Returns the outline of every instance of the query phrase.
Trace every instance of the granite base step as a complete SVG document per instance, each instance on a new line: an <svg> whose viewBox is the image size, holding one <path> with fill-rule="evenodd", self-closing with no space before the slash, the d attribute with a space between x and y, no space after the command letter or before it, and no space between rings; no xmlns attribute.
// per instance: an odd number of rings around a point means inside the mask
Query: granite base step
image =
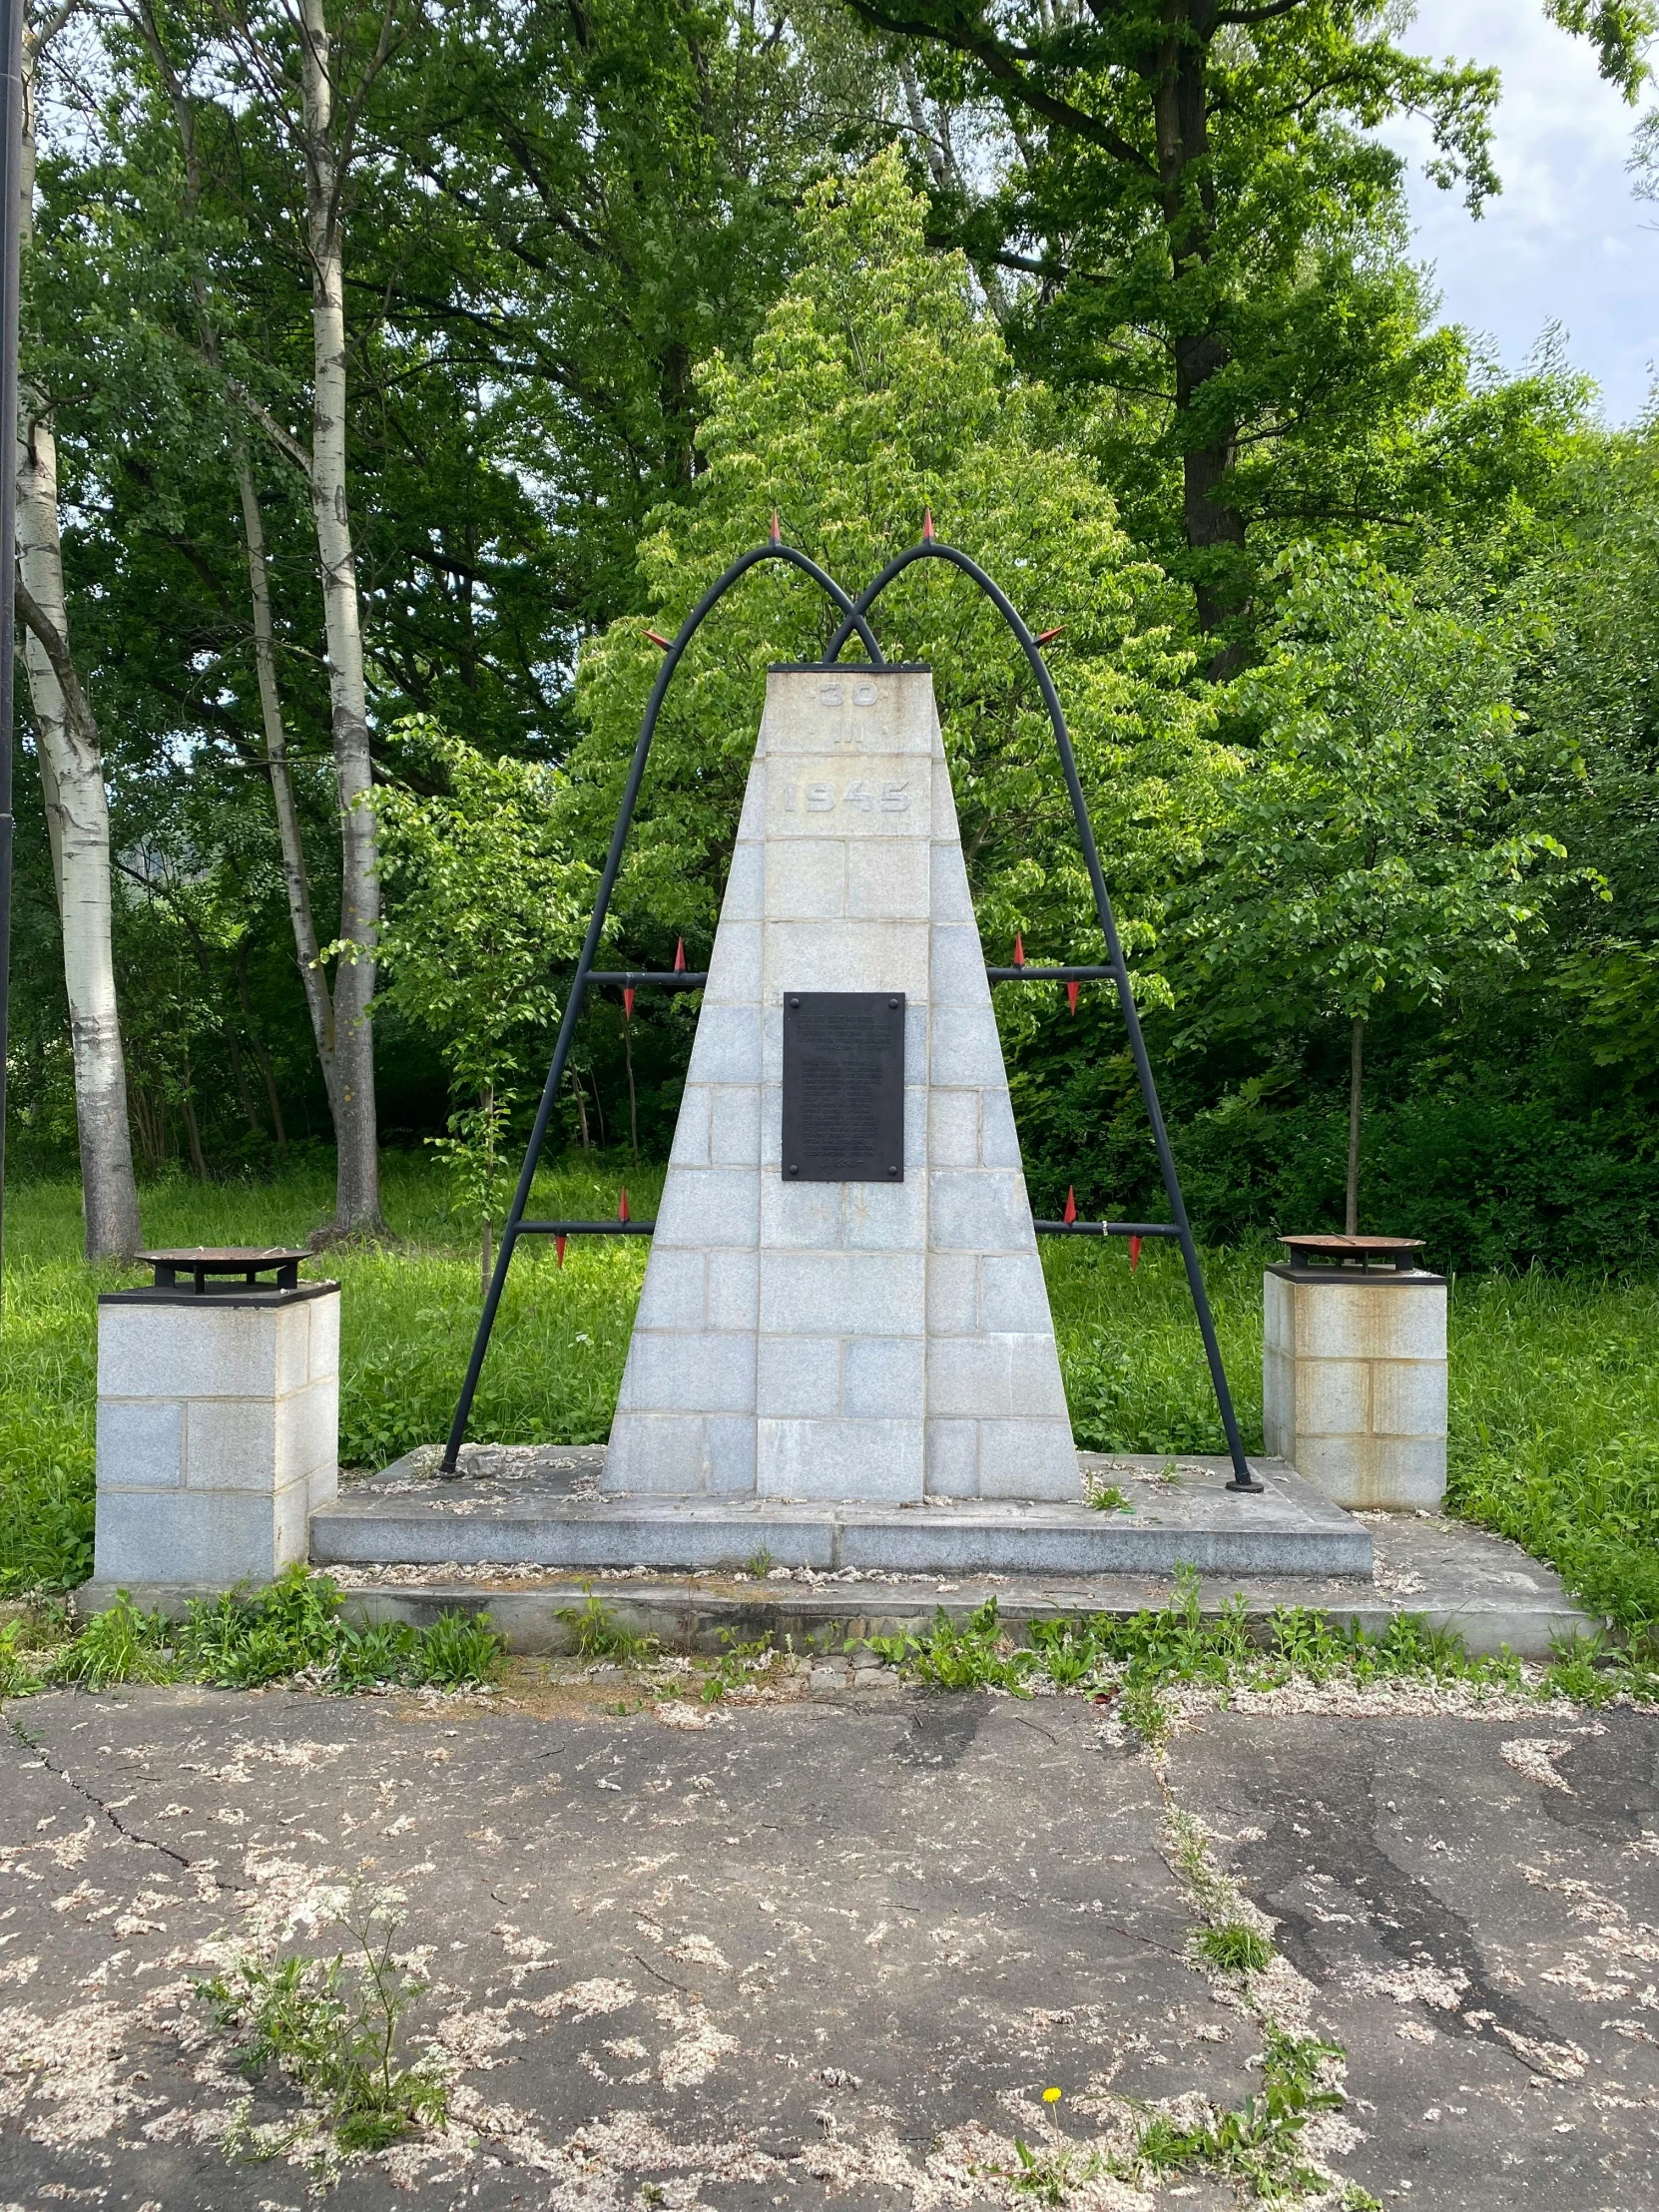
<svg viewBox="0 0 1659 2212"><path fill-rule="evenodd" d="M705 1571L762 1565L819 1572L1168 1574L1185 1564L1205 1574L1370 1577L1374 1558L1371 1531L1277 1459L1251 1461L1264 1492L1246 1495L1227 1489L1228 1462L1219 1458L1079 1453L1080 1496L1114 1484L1126 1502L1111 1507L1014 1500L939 1500L898 1507L849 1501L608 1495L598 1487L605 1447L472 1447L464 1454L459 1479L436 1478L436 1446L410 1453L378 1475L356 1479L310 1519L310 1551L315 1565L528 1565L575 1571L629 1569Z"/></svg>

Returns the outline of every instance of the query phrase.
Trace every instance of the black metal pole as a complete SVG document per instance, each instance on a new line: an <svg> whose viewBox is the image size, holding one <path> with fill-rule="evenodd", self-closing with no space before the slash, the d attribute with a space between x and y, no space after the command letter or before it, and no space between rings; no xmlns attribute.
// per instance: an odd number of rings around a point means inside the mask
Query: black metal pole
<svg viewBox="0 0 1659 2212"><path fill-rule="evenodd" d="M1159 1162L1183 1256L1234 1472L1229 1488L1254 1492L1265 1487L1251 1474L1241 1437L1170 1142L1164 1120L1063 711L1049 671L1033 635L1001 590L967 554L929 538L895 557L857 597L855 613L862 616L887 585L916 560L932 558L949 562L974 581L1001 613L1021 645L1040 688L1050 718L1107 952L1110 975L1115 982ZM853 617L844 618L825 657L831 663L853 632Z"/></svg>
<svg viewBox="0 0 1659 2212"><path fill-rule="evenodd" d="M812 577L843 612L841 643L856 630L875 666L885 665L867 622L842 588L804 553L777 540L742 555L700 599L667 649L644 716L590 921L559 1029L551 1063L480 1318L461 1392L439 1470L443 1477L454 1477L508 1270L593 967L664 697L680 661L699 627L721 598L756 564L771 559L783 560Z"/></svg>
<svg viewBox="0 0 1659 2212"><path fill-rule="evenodd" d="M20 201L22 101L21 71L24 0L0 0L0 1265L3 1259L10 954L14 830L13 799L15 601L15 529L18 390Z"/></svg>

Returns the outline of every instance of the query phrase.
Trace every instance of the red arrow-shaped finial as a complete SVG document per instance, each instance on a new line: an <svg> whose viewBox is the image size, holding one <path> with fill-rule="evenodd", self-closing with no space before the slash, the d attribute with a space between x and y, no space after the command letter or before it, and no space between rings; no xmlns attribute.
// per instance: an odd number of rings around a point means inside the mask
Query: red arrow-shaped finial
<svg viewBox="0 0 1659 2212"><path fill-rule="evenodd" d="M631 1219L626 1188L625 1184L621 1189L617 1217L620 1222L627 1223Z"/></svg>
<svg viewBox="0 0 1659 2212"><path fill-rule="evenodd" d="M1025 963L1025 954L1023 946L1022 933L1016 931L1012 964L1017 968L1022 968Z"/></svg>
<svg viewBox="0 0 1659 2212"><path fill-rule="evenodd" d="M1035 642L1040 649L1063 634L1065 625L1061 625L1046 630L1037 636Z"/></svg>
<svg viewBox="0 0 1659 2212"><path fill-rule="evenodd" d="M1129 1248L1132 1274L1137 1271L1143 1239L1139 1236L1132 1235L1129 1240Z"/></svg>
<svg viewBox="0 0 1659 2212"><path fill-rule="evenodd" d="M564 1263L567 1240L566 1236L558 1233L555 1237L556 1260L558 1268L562 1271Z"/></svg>
<svg viewBox="0 0 1659 2212"><path fill-rule="evenodd" d="M645 633L646 639L665 651L671 648L672 641L663 636L653 629L648 629Z"/></svg>
<svg viewBox="0 0 1659 2212"><path fill-rule="evenodd" d="M774 545L782 544L781 526L778 512L775 508L772 513L770 533L770 542Z"/></svg>
<svg viewBox="0 0 1659 2212"><path fill-rule="evenodd" d="M623 990L623 1002L625 1021L631 1020L635 997L635 989L630 986L625 986Z"/></svg>
<svg viewBox="0 0 1659 2212"><path fill-rule="evenodd" d="M924 508L924 514L922 530L922 538L924 543L932 543L935 539L935 529L930 507Z"/></svg>
<svg viewBox="0 0 1659 2212"><path fill-rule="evenodd" d="M1076 979L1068 981L1066 987L1069 1010L1074 1017L1077 1008L1080 985Z"/></svg>
<svg viewBox="0 0 1659 2212"><path fill-rule="evenodd" d="M1077 1210L1074 1187L1068 1186L1067 1198L1062 1218L1065 1223L1070 1224L1075 1222L1077 1218Z"/></svg>
<svg viewBox="0 0 1659 2212"><path fill-rule="evenodd" d="M677 945L673 965L674 972L684 972L687 965L683 936L677 938Z"/></svg>

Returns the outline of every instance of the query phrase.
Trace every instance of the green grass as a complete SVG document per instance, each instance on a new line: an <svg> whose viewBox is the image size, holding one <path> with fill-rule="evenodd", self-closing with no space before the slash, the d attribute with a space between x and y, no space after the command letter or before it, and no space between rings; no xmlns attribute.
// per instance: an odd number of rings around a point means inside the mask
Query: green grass
<svg viewBox="0 0 1659 2212"><path fill-rule="evenodd" d="M1267 1938L1245 1923L1234 1921L1203 1930L1197 1937L1197 1946L1202 1955L1220 1970L1240 1975L1262 1972L1273 1962L1274 1950Z"/></svg>
<svg viewBox="0 0 1659 2212"><path fill-rule="evenodd" d="M1432 1628L1420 1615L1396 1613L1377 1636L1302 1607L1279 1607L1264 1621L1250 1622L1242 1595L1208 1618L1201 1609L1198 1571L1181 1567L1170 1603L1129 1616L1056 1617L1031 1621L1024 1646L1001 1620L995 1595L961 1619L952 1620L940 1606L926 1633L871 1637L866 1646L910 1681L935 1692L995 1689L1026 1698L1046 1684L1058 1692L1093 1696L1148 1743L1162 1742L1173 1716L1163 1693L1187 1684L1206 1685L1221 1695L1239 1688L1266 1691L1298 1678L1318 1684L1340 1678L1362 1688L1401 1681L1461 1685L1481 1693L1567 1697L1592 1706L1626 1693L1649 1701L1659 1697L1659 1655L1645 1639L1613 1646L1599 1635L1560 1643L1547 1666L1527 1668L1506 1649L1496 1654L1471 1653L1454 1630Z"/></svg>
<svg viewBox="0 0 1659 2212"><path fill-rule="evenodd" d="M268 1589L194 1600L180 1621L140 1610L126 1591L76 1629L61 1602L0 1624L0 1699L63 1686L96 1691L124 1683L190 1681L221 1688L248 1689L295 1679L326 1692L347 1692L392 1686L454 1688L487 1686L503 1671L504 1643L484 1615L445 1610L424 1629L398 1621L351 1626L341 1618L342 1597L332 1578L295 1562Z"/></svg>
<svg viewBox="0 0 1659 2212"><path fill-rule="evenodd" d="M1659 1284L1616 1278L1505 1276L1455 1281L1451 1305L1451 1499L1454 1507L1557 1563L1585 1599L1628 1626L1659 1617ZM82 1266L78 1189L68 1182L16 1186L8 1195L0 1407L0 1588L69 1586L90 1571L96 1293L143 1277ZM345 1465L377 1465L446 1431L480 1304L474 1232L450 1212L447 1182L429 1159L387 1154L383 1198L393 1241L381 1249L337 1249L310 1266L342 1282L341 1457ZM1148 1245L1133 1276L1121 1245L1050 1241L1043 1254L1075 1430L1082 1445L1119 1451L1218 1451L1224 1445L1183 1272L1175 1252ZM504 1441L594 1442L606 1436L646 1259L645 1240L572 1240L562 1272L542 1239L525 1245L514 1263L475 1411L473 1434ZM299 1242L331 1212L331 1181L309 1167L263 1184L168 1181L144 1192L144 1233L156 1244ZM1261 1247L1207 1254L1207 1279L1247 1445L1261 1447ZM539 1177L532 1207L538 1215L613 1217L621 1180L637 1217L655 1210L663 1172L608 1159L565 1163Z"/></svg>

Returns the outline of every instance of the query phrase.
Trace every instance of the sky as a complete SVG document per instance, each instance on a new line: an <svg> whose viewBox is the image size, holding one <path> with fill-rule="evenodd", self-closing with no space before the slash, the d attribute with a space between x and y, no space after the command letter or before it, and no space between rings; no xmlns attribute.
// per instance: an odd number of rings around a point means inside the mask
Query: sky
<svg viewBox="0 0 1659 2212"><path fill-rule="evenodd" d="M1642 410L1659 367L1659 204L1636 200L1626 166L1639 114L1597 76L1593 48L1545 21L1540 0L1424 0L1400 44L1438 59L1474 60L1500 68L1504 87L1495 119L1495 162L1504 190L1476 222L1455 192L1441 193L1420 174L1428 133L1406 120L1385 135L1414 161L1409 191L1419 258L1433 266L1445 316L1489 337L1505 369L1518 370L1548 324L1563 325L1568 361L1597 380L1609 422L1629 422ZM1659 97L1650 86L1643 107Z"/></svg>

